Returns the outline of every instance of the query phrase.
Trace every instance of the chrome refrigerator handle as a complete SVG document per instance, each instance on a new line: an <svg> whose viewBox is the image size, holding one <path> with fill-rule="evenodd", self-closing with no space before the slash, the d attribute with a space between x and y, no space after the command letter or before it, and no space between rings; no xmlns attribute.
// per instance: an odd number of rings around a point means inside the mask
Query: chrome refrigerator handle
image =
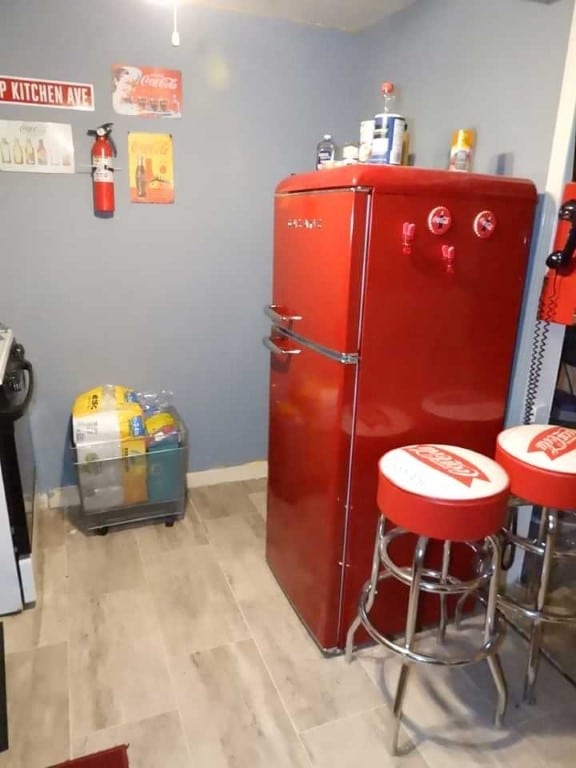
<svg viewBox="0 0 576 768"><path fill-rule="evenodd" d="M301 353L301 349L284 349L278 346L268 337L263 337L262 342L267 349L271 352L275 354L284 355L297 355Z"/></svg>
<svg viewBox="0 0 576 768"><path fill-rule="evenodd" d="M279 305L271 304L265 307L264 311L268 318L272 320L275 323L285 323L293 321L297 321L302 320L302 316L298 315L290 315L282 314L276 311Z"/></svg>

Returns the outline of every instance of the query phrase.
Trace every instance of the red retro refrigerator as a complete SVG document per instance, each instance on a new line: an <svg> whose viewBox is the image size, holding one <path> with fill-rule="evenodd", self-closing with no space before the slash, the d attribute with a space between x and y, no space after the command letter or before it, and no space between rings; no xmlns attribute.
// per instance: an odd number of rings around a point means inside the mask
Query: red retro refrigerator
<svg viewBox="0 0 576 768"><path fill-rule="evenodd" d="M492 456L497 433L502 427L522 297L536 197L531 181L410 168L357 165L288 177L277 186L275 200L273 295L266 312L273 325L264 343L270 351L270 411L266 557L271 569L299 616L321 648L328 652L343 648L361 588L369 574L377 516L376 495L378 458L388 449L421 441L460 445ZM403 586L386 586L375 607L379 624L388 633L402 630L405 614Z"/></svg>

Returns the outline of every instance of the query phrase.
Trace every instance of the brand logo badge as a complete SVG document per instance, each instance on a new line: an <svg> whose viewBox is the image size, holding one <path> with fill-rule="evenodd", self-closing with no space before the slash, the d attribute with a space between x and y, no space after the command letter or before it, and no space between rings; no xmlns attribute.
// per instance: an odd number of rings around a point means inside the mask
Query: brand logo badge
<svg viewBox="0 0 576 768"><path fill-rule="evenodd" d="M531 453L542 451L552 461L576 449L576 431L567 428L559 427L551 427L539 433L532 439L526 452Z"/></svg>
<svg viewBox="0 0 576 768"><path fill-rule="evenodd" d="M315 218L293 218L288 220L287 224L288 228L317 229L323 229L323 219Z"/></svg>
<svg viewBox="0 0 576 768"><path fill-rule="evenodd" d="M467 486L470 488L474 480L478 480L489 481L489 477L477 466L457 455L436 446L429 446L424 445L403 448L403 450L416 458L417 460Z"/></svg>

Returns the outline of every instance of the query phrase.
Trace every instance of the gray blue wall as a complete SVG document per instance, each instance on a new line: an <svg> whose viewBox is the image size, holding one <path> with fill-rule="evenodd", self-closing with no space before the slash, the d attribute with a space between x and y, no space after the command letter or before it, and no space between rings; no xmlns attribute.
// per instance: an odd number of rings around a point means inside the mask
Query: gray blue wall
<svg viewBox="0 0 576 768"><path fill-rule="evenodd" d="M291 172L313 167L315 144L324 131L357 124L349 98L358 79L356 39L343 33L184 5L180 14L181 48L170 47L171 10L139 0L3 0L0 30L0 73L95 83L96 112L88 113L49 109L0 106L0 118L69 122L73 125L77 164L87 167L92 140L85 135L88 128L112 119L119 151L118 166L127 169L126 138L128 130L166 131L174 134L176 202L173 206L141 206L128 203L127 170L117 172L117 215L109 222L93 217L90 177L0 173L0 320L14 327L36 367L38 387L32 418L42 489L71 482L71 466L63 470L68 415L75 395L102 382L120 383L140 388L171 388L190 432L191 469L237 464L266 457L268 356L259 341L268 329L261 310L270 296L272 199L275 183ZM181 68L184 82L184 119L165 121L120 117L111 110L110 67L118 62ZM219 85L223 71L229 74L227 83Z"/></svg>
<svg viewBox="0 0 576 768"><path fill-rule="evenodd" d="M391 78L402 90L402 107L410 118L417 164L444 167L453 128L475 127L479 136L475 166L478 171L495 172L499 161L509 173L532 177L541 187L546 171L573 0L562 0L550 6L514 0L424 0L366 34L354 35L184 5L180 16L181 48L170 47L170 10L141 0L49 0L3 0L0 33L0 73L90 82L97 88L95 113L0 106L0 118L71 122L74 131L77 164L87 166L91 142L85 130L114 119L120 166L125 169L127 130L171 131L175 142L176 203L172 206L138 206L129 204L126 170L117 172L117 214L110 222L93 218L89 177L0 174L0 319L16 329L38 371L38 390L32 416L43 490L72 481L71 466L65 462L67 417L76 394L101 382L123 383L140 388L171 388L190 431L191 470L230 465L265 457L267 421L267 357L259 343L267 328L261 310L270 294L272 195L276 182L288 173L312 167L315 143L323 132L331 131L341 140L357 137L359 120L379 110L379 82ZM180 68L184 79L184 118L178 121L151 121L118 117L110 109L110 65L119 62ZM213 74L225 71L229 76L225 83Z"/></svg>
<svg viewBox="0 0 576 768"><path fill-rule="evenodd" d="M379 85L382 80L391 80L399 86L398 108L409 118L412 148L418 166L446 168L453 129L475 128L478 136L474 157L474 170L480 173L503 173L531 178L541 189L545 180L574 0L560 0L550 5L522 0L420 0L405 11L392 17L384 26L374 28L364 35L365 71L359 83L362 87L361 106L363 115L369 116L380 109Z"/></svg>

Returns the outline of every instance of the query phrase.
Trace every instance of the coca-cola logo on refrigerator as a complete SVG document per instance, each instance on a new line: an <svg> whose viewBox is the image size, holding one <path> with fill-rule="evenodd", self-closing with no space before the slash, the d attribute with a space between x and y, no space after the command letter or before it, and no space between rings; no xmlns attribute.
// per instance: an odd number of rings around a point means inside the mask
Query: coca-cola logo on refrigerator
<svg viewBox="0 0 576 768"><path fill-rule="evenodd" d="M123 64L115 64L112 69L112 99L114 111L119 115L171 118L181 118L182 92L182 79L180 70L172 70Z"/></svg>

